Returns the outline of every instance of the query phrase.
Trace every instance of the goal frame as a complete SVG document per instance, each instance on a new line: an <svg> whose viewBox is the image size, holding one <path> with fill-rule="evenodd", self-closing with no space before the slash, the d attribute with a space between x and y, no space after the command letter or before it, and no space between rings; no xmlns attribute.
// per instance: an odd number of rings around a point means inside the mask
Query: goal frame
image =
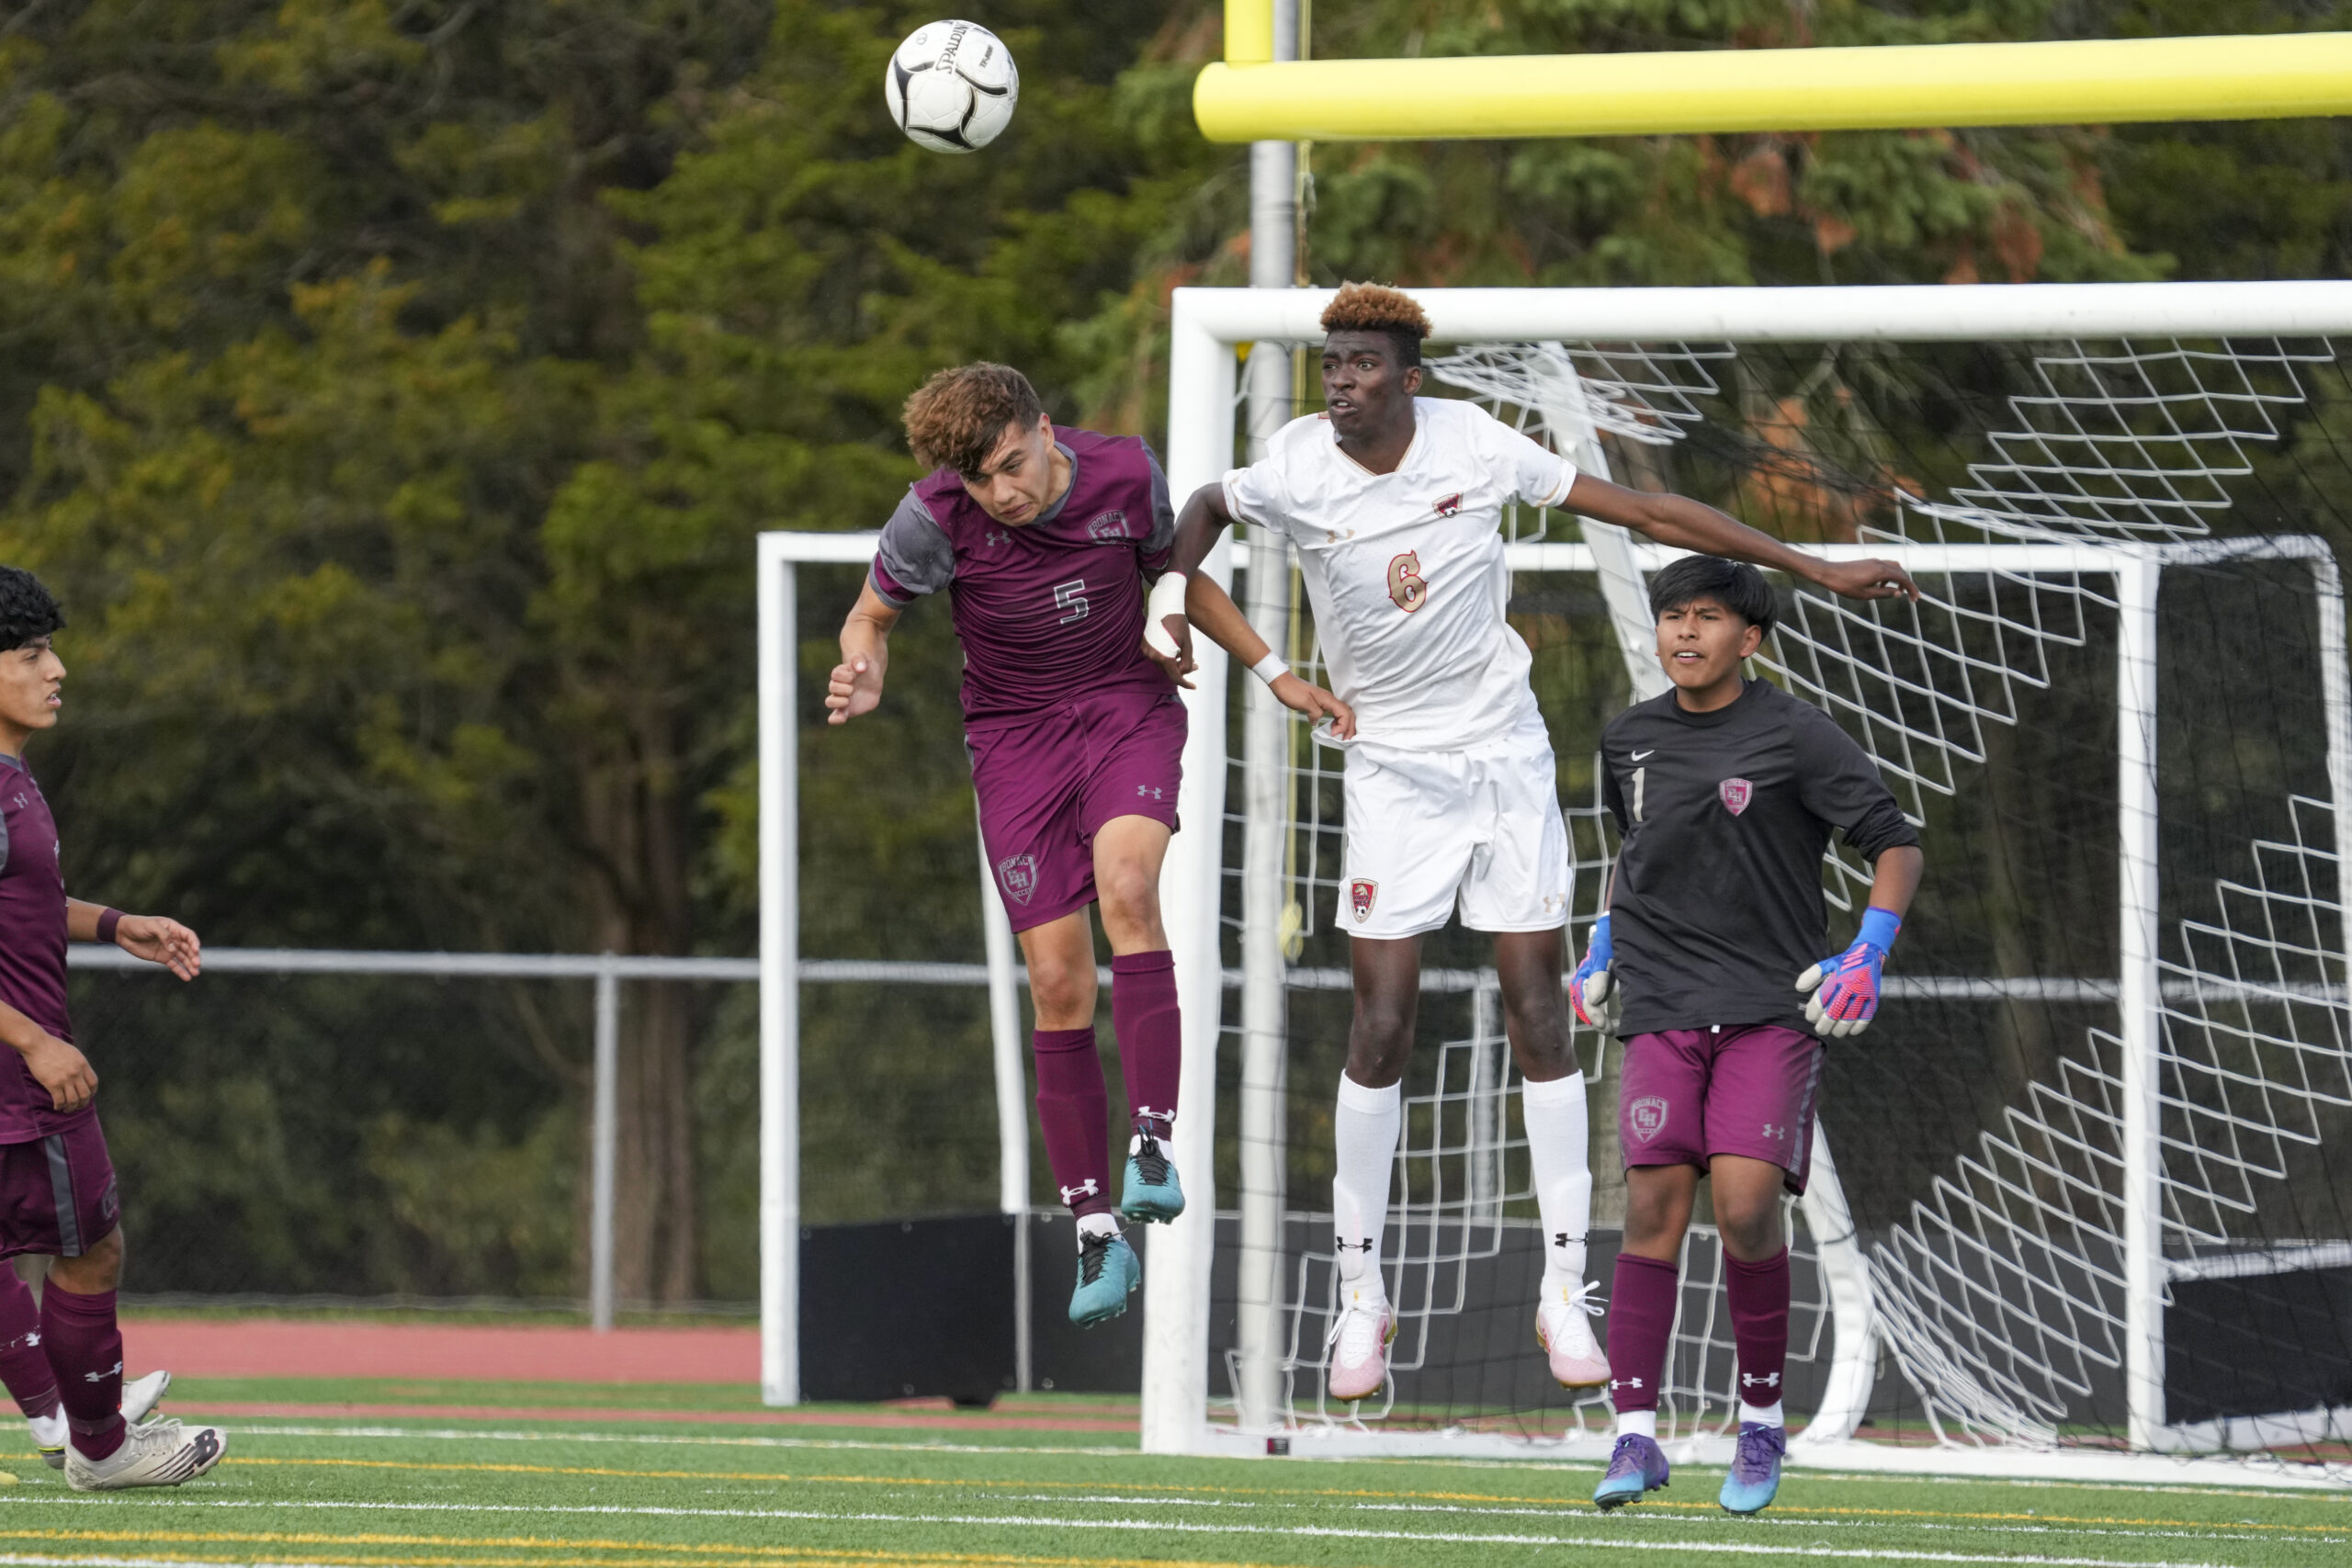
<svg viewBox="0 0 2352 1568"><path fill-rule="evenodd" d="M2151 543L1826 546L1831 557L1894 556L1918 570L2074 571L2114 576L2118 606L2120 1035L2124 1044L2127 1381L2132 1455L1951 1448L1908 1451L1848 1441L1874 1381L1869 1282L1857 1247L1825 1253L1836 1359L1815 1438L1792 1456L1846 1468L2149 1479L2147 1455L2211 1446L2164 1419L2160 1037L2154 716L2155 590L2165 566L2252 555L2310 560L2320 603L2329 784L2334 804L2352 806L2352 714L2340 575L2322 540L2295 537ZM2352 334L2352 281L2261 283L1581 289L1408 289L1430 313L1435 342L1629 341L1760 343L2020 341L2144 337L2326 337ZM1181 834L1170 855L1162 892L1184 1013L1183 1106L1173 1151L1193 1195L1187 1217L1153 1234L1146 1268L1142 1448L1163 1453L1267 1453L1269 1430L1214 1427L1209 1418L1209 1274L1213 1244L1216 1055L1223 1034L1218 902L1222 834ZM1313 342L1331 289L1178 289L1173 293L1167 462L1174 494L1215 481L1235 463L1239 358L1249 344ZM1188 824L1223 821L1227 781L1227 658L1203 644L1191 712L1181 814ZM1569 1454L1577 1448L1484 1435L1379 1433L1318 1427L1283 1431L1289 1453ZM1596 570L1590 545L1521 544L1506 547L1510 570ZM1248 544L1224 538L1203 569L1227 586L1248 563ZM1842 1195L1816 1179L1822 1208L1807 1207L1815 1235L1841 1234ZM1636 544L1626 565L1646 570L1671 553ZM1244 886L1244 951L1251 948L1250 912L1273 907ZM2220 1462L2165 1460L2165 1476L2182 1478Z"/></svg>

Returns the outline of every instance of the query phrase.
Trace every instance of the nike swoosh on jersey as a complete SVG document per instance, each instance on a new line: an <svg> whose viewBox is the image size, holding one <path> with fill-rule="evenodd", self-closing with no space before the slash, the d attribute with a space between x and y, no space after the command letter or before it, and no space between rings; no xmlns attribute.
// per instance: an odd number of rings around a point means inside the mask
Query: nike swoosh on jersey
<svg viewBox="0 0 2352 1568"><path fill-rule="evenodd" d="M1656 748L1630 753L1630 761L1640 761L1655 754Z"/></svg>

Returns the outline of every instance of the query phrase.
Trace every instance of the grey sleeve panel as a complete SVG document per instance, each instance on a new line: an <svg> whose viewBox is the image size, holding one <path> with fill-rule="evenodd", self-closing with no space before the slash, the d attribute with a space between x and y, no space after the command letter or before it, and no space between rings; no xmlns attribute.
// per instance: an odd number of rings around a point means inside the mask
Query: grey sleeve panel
<svg viewBox="0 0 2352 1568"><path fill-rule="evenodd" d="M1163 468L1147 442L1143 450L1149 468L1151 482L1152 529L1141 547L1146 556L1156 555L1172 548L1176 522L1176 516L1169 481Z"/></svg>
<svg viewBox="0 0 2352 1568"><path fill-rule="evenodd" d="M947 589L954 577L954 548L943 527L911 488L883 528L869 580L879 597L895 605L910 604L915 598Z"/></svg>

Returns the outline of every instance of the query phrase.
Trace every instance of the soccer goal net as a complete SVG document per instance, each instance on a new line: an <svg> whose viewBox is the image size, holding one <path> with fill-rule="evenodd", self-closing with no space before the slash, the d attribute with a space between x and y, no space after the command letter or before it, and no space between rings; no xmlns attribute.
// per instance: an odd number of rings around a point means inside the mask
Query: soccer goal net
<svg viewBox="0 0 2352 1568"><path fill-rule="evenodd" d="M2337 814L2352 784L2352 718L2336 547L2352 484L2352 382L2329 337L2352 333L2352 284L1420 292L1440 340L1424 395L1469 397L1619 483L1696 495L1790 540L1904 560L1924 590L1918 603L1841 603L1792 582L1757 672L1820 705L1868 749L1921 829L1929 867L1872 1030L1830 1049L1812 1190L1792 1211L1796 1286L1788 1400L1800 1454L1843 1464L1961 1461L2039 1473L2110 1455L2259 1454L2342 1480L2352 1430L2352 1046ZM1430 940L1384 1265L1402 1321L1386 1392L1357 1405L1329 1397L1322 1372L1332 1301L1329 1118L1351 1015L1340 897L1340 761L1216 656L1204 660L1168 902L1186 987L1187 1063L1177 1151L1195 1210L1147 1253L1145 1442L1168 1450L1602 1452L1608 1407L1550 1384L1532 1329L1541 1252L1511 1066L1485 939L1452 928ZM1608 526L1525 508L1509 520L1513 622L1531 646L1578 863L1570 941L1580 950L1615 848L1593 757L1604 721L1660 685L1643 582L1668 555ZM1237 350L1317 344L1320 290L1177 292L1168 459L1180 496L1243 457ZM1703 1456L1736 1417L1716 1239L1702 1222L1690 1236L1660 1434ZM1213 566L1303 674L1318 668L1313 620L1287 557L1244 537ZM1618 1047L1583 1032L1596 1181L1592 1277L1605 1283L1624 1195L1614 1136ZM1869 870L1834 853L1823 872L1836 910L1856 906Z"/></svg>

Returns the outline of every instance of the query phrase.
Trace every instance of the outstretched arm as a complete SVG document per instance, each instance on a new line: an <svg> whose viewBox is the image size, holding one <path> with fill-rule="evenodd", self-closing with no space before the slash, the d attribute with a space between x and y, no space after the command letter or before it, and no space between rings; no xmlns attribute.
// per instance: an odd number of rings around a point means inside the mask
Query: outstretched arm
<svg viewBox="0 0 2352 1568"><path fill-rule="evenodd" d="M109 942L138 957L165 967L183 981L195 979L201 970L201 944L194 931L169 918L122 914L85 900L67 899L67 927L69 939L77 942Z"/></svg>
<svg viewBox="0 0 2352 1568"><path fill-rule="evenodd" d="M830 673L827 697L828 723L837 726L876 708L881 697L888 658L888 636L901 613L879 597L870 581L862 585L860 595L845 620L840 637L842 660Z"/></svg>
<svg viewBox="0 0 2352 1568"><path fill-rule="evenodd" d="M1155 589L1147 614L1145 651L1181 685L1192 685L1184 677L1194 668L1190 629L1195 625L1218 646L1266 680L1274 696L1285 705L1314 719L1329 717L1335 736L1349 739L1354 733L1353 712L1332 694L1295 677L1252 626L1222 586L1197 570L1231 519L1221 485L1209 484L1193 492L1179 515L1169 569Z"/></svg>
<svg viewBox="0 0 2352 1568"><path fill-rule="evenodd" d="M1634 530L1660 544L1781 570L1848 597L1867 600L1898 596L1917 599L1919 590L1899 563L1885 558L1837 563L1794 547L1747 525L1713 507L1680 495L1634 491L1580 473L1571 487L1564 505L1574 513Z"/></svg>

